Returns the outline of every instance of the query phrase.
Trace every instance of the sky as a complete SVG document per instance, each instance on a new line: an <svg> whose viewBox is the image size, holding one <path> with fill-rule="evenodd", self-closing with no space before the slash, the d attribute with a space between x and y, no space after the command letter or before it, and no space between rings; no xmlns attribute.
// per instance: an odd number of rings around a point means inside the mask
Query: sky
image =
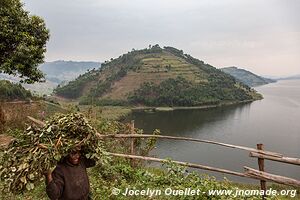
<svg viewBox="0 0 300 200"><path fill-rule="evenodd" d="M47 45L46 61L63 60L86 61L98 61L103 62L112 58L116 58L133 49L142 49L155 44L162 46L171 46L182 50L186 53L218 68L229 66L235 66L249 70L259 75L278 76L285 76L300 74L300 1L295 0L171 0L22 0L26 8L30 13L43 17L50 32L50 39Z"/></svg>

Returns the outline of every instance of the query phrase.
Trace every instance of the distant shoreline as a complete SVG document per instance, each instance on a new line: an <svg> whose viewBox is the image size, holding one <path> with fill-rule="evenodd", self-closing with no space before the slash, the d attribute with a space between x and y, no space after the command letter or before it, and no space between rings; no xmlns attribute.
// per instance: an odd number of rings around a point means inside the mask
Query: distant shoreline
<svg viewBox="0 0 300 200"><path fill-rule="evenodd" d="M147 112L158 112L163 111L168 112L166 111L183 110L191 110L206 109L220 107L232 105L235 105L249 103L255 101L257 100L246 100L245 101L233 102L219 103L221 104L211 105L196 106L188 107L185 106L181 107L176 106L174 107L149 107L145 106L141 107L134 107L130 109L134 112L144 111ZM262 100L260 99L256 99L258 100Z"/></svg>

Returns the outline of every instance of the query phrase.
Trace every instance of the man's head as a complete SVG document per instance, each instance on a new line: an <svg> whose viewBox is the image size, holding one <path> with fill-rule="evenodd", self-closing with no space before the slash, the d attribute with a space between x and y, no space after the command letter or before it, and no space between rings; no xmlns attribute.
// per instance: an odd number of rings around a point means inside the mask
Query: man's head
<svg viewBox="0 0 300 200"><path fill-rule="evenodd" d="M76 165L78 165L80 161L81 153L81 149L79 145L78 147L76 147L69 153L68 160L71 164Z"/></svg>

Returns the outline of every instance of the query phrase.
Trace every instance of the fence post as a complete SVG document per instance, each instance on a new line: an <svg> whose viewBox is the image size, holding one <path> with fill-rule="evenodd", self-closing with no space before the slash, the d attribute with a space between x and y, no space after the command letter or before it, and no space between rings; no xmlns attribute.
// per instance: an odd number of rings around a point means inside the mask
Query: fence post
<svg viewBox="0 0 300 200"><path fill-rule="evenodd" d="M131 155L135 155L135 138L132 138L131 141L130 153ZM130 129L131 127L131 132L129 133L134 134L135 134L134 127L134 120L131 120ZM134 167L134 160L132 157L131 162L131 166Z"/></svg>
<svg viewBox="0 0 300 200"><path fill-rule="evenodd" d="M262 189L264 192L264 196L263 194L262 198L264 200L266 196L265 192L266 194L266 181L264 180L260 180L261 191ZM262 158L258 158L258 161L259 171L263 171L264 173L264 159ZM257 149L259 150L263 150L263 144L257 144Z"/></svg>
<svg viewBox="0 0 300 200"><path fill-rule="evenodd" d="M0 103L0 132L1 134L3 130L4 131L5 120L5 116L4 112L2 108L2 106Z"/></svg>

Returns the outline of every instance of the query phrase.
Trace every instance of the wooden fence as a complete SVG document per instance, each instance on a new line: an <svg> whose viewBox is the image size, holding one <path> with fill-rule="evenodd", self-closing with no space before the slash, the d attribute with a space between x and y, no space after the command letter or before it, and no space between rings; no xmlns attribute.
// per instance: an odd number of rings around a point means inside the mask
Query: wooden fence
<svg viewBox="0 0 300 200"><path fill-rule="evenodd" d="M291 164L300 166L300 158L285 157L280 153L263 150L263 144L257 144L257 148L254 148L223 143L214 141L183 137L168 136L164 135L140 134L136 134L134 127L134 120L131 123L131 134L105 134L96 133L100 139L111 138L119 139L120 138L126 138L131 139L131 143L130 148L131 155L127 154L113 153L109 151L109 155L119 157L128 158L132 160L135 159L158 162L165 162L168 160L158 158L135 155L134 141L139 138L150 138L165 139L187 141L201 143L205 143L222 146L224 147L248 151L250 157L258 158L258 166L259 170L244 166L244 171L243 173L204 165L186 162L177 161L173 161L173 162L184 166L206 170L238 176L243 177L260 180L261 188L262 190L266 191L266 182L268 181L286 185L300 187L300 180L295 179L269 173L265 172L264 167L264 160L268 160ZM42 122L31 117L27 117L40 126L44 126L44 122Z"/></svg>
<svg viewBox="0 0 300 200"><path fill-rule="evenodd" d="M145 160L157 162L164 162L167 160L157 158L134 155L134 150L133 143L134 139L141 138L151 138L166 139L188 141L201 143L205 143L223 146L229 148L239 149L241 150L248 151L250 157L258 158L258 166L259 170L244 166L244 171L243 173L209 166L191 163L178 161L174 161L174 163L190 167L195 168L217 172L248 178L260 180L262 190L266 190L266 181L287 185L300 187L300 180L295 179L277 175L265 172L264 167L264 160L268 160L291 164L300 166L300 158L293 158L284 156L280 153L268 151L263 150L263 144L257 144L257 148L248 147L229 144L214 141L183 137L179 137L162 135L140 134L136 134L134 131L134 122L131 122L132 131L131 134L116 134L100 135L99 133L99 138L132 138L131 153L133 155L115 153L108 153L114 156L135 159Z"/></svg>

